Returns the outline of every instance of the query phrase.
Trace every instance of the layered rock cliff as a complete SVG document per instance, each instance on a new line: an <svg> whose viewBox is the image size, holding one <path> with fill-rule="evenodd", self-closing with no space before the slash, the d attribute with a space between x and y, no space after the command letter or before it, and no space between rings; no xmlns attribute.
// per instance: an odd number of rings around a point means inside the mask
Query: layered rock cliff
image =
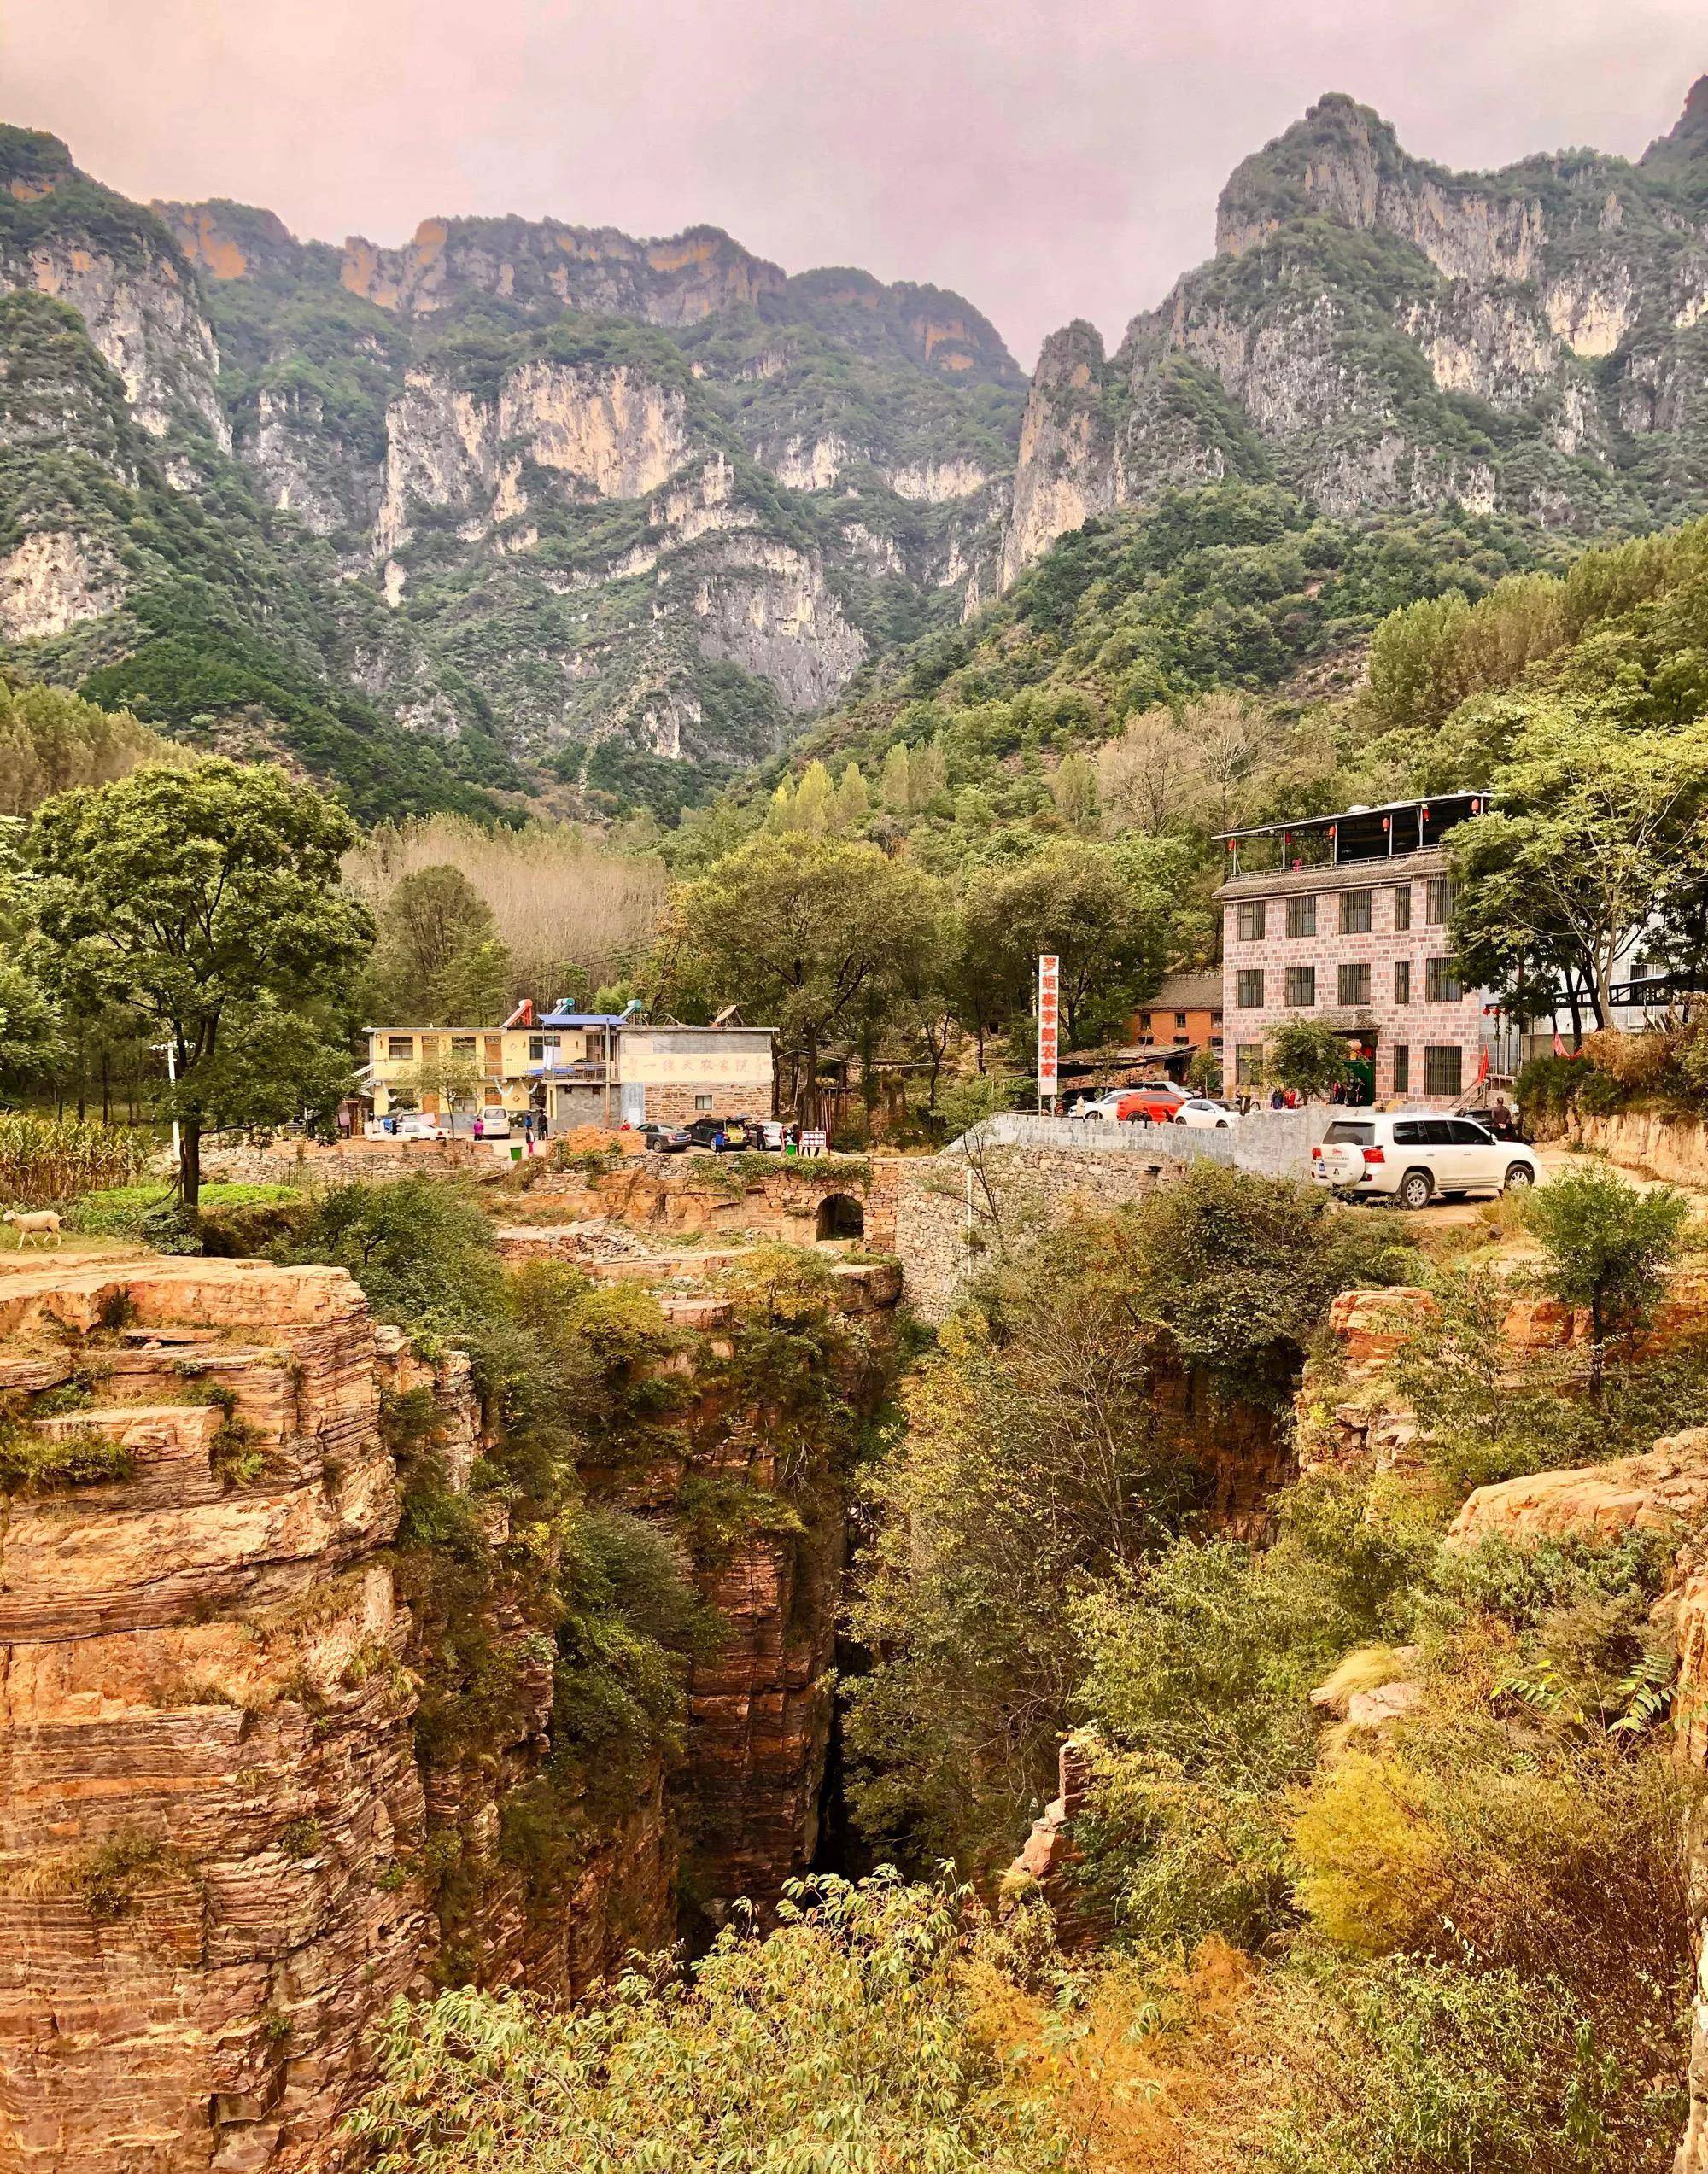
<svg viewBox="0 0 1708 2174"><path fill-rule="evenodd" d="M0 1382L11 1408L9 1467L37 1478L6 1503L0 1596L0 2154L10 2165L64 2171L301 2165L324 2142L351 2088L361 2028L423 1966L430 1932L417 1871L424 1806L412 1745L408 1630L383 1551L396 1523L391 1464L377 1429L378 1380L366 1304L342 1272L155 1261L129 1267L13 1274L0 1291Z"/></svg>
<svg viewBox="0 0 1708 2174"><path fill-rule="evenodd" d="M588 1773L562 1705L576 1663L562 1624L576 1605L551 1571L566 1536L521 1524L462 1355L424 1356L382 1326L342 1271L154 1259L16 1267L0 1282L0 2159L57 2174L320 2167L335 2160L338 2120L365 2077L364 2032L398 1992L455 1978L568 1996L676 1936L680 1903L714 1923L740 1895L767 1903L814 1859L825 1769L836 1606L845 1524L839 1428L881 1394L893 1270L799 1271L730 1292L670 1294L631 1402L586 1425L585 1497L671 1535L701 1589L708 1627L687 1679L683 1740L616 1748ZM816 1321L822 1365L790 1375L766 1307L789 1321L788 1353Z"/></svg>
<svg viewBox="0 0 1708 2174"><path fill-rule="evenodd" d="M1493 175L1459 176L1410 156L1381 117L1342 96L1329 96L1231 176L1218 206L1216 258L1184 278L1159 308L1134 319L1113 358L1091 328L1074 325L1047 343L1029 401L1003 560L1003 579L1012 581L1054 538L1101 510L1153 501L1165 488L1234 475L1280 479L1336 517L1436 508L1450 502L1583 530L1676 516L1708 492L1708 353L1699 325L1708 307L1708 172L1699 85L1682 122L1636 166L1587 151L1533 158Z"/></svg>

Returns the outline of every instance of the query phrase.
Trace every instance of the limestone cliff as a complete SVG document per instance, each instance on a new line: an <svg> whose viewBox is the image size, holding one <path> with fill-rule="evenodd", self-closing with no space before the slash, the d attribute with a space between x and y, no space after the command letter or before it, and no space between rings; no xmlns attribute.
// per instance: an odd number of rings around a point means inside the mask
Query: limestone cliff
<svg viewBox="0 0 1708 2174"><path fill-rule="evenodd" d="M80 174L56 139L17 129L0 130L0 289L31 289L59 298L79 312L99 352L120 377L137 422L156 438L178 426L202 433L229 450L230 431L216 386L217 359L214 335L193 277L181 253L159 220Z"/></svg>
<svg viewBox="0 0 1708 2174"><path fill-rule="evenodd" d="M1377 114L1336 94L1235 171L1219 202L1216 259L1184 278L1159 309L1135 319L1111 362L1088 327L1072 327L1047 345L1028 406L1002 565L1010 581L1056 537L1102 509L1152 502L1164 488L1232 473L1281 480L1337 516L1460 505L1582 529L1687 511L1708 493L1708 354L1698 327L1708 306L1708 182L1698 86L1684 120L1636 167L1585 151L1530 159L1491 176L1458 176L1410 156Z"/></svg>
<svg viewBox="0 0 1708 2174"><path fill-rule="evenodd" d="M497 717L512 751L549 763L584 791L632 769L634 756L711 765L769 755L789 718L835 696L898 615L956 618L993 565L1019 404L1019 374L989 323L956 295L843 269L788 278L713 229L652 242L544 220L430 219L402 248L297 243L271 214L223 202L155 207L207 284L237 451L263 498L332 544L348 580L372 586L396 617L370 622L354 649L360 684L414 728L451 741ZM478 304L487 330L470 341L463 319ZM741 541L690 550L711 534L738 529ZM503 623L502 644L471 635L481 622Z"/></svg>

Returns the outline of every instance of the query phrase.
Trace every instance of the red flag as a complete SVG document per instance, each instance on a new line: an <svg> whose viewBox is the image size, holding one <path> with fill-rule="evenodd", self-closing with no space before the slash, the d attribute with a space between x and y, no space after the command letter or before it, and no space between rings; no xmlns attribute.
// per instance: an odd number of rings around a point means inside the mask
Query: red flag
<svg viewBox="0 0 1708 2174"><path fill-rule="evenodd" d="M1557 1058L1566 1058L1571 1054L1566 1049L1559 1030L1555 1028L1553 1038L1553 1053Z"/></svg>
<svg viewBox="0 0 1708 2174"><path fill-rule="evenodd" d="M1488 1079L1490 1069L1489 1054L1486 1049L1482 1052L1476 1076L1476 1084L1481 1084Z"/></svg>

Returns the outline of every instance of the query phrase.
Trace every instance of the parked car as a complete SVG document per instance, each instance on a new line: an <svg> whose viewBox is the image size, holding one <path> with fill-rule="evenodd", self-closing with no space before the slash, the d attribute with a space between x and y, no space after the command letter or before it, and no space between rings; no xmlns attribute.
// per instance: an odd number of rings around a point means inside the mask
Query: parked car
<svg viewBox="0 0 1708 2174"><path fill-rule="evenodd" d="M646 1151L664 1154L684 1153L691 1144L691 1135L686 1129L646 1121L635 1129L644 1137Z"/></svg>
<svg viewBox="0 0 1708 2174"><path fill-rule="evenodd" d="M481 1107L478 1115L483 1139L507 1139L512 1137L512 1128L508 1112L500 1105L490 1105Z"/></svg>
<svg viewBox="0 0 1708 2174"><path fill-rule="evenodd" d="M1192 1097L1184 1101L1171 1120L1193 1129L1231 1129L1234 1115L1223 1104L1207 1098Z"/></svg>
<svg viewBox="0 0 1708 2174"><path fill-rule="evenodd" d="M1541 1178L1540 1164L1530 1148L1518 1143L1498 1141L1487 1129L1466 1118L1413 1109L1334 1119L1321 1144L1312 1150L1312 1176L1317 1182L1356 1197L1391 1196L1410 1209L1422 1208L1434 1197L1528 1189Z"/></svg>
<svg viewBox="0 0 1708 2174"><path fill-rule="evenodd" d="M1171 1121L1188 1098L1181 1090L1167 1082L1148 1082L1134 1087L1117 1090L1076 1107L1070 1113L1076 1120L1164 1123Z"/></svg>
<svg viewBox="0 0 1708 2174"><path fill-rule="evenodd" d="M407 1140L442 1141L452 1137L447 1128L433 1116L419 1112L404 1112L395 1117L394 1137Z"/></svg>
<svg viewBox="0 0 1708 2174"><path fill-rule="evenodd" d="M753 1144L744 1121L735 1118L702 1117L695 1119L687 1129L690 1145L711 1148L715 1152L735 1152L746 1150Z"/></svg>

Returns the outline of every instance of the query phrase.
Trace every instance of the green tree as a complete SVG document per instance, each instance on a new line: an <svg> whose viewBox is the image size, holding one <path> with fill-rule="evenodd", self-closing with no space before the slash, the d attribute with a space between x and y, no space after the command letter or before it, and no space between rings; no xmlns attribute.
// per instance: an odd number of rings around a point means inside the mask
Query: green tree
<svg viewBox="0 0 1708 2174"><path fill-rule="evenodd" d="M0 960L0 1092L16 1093L52 1072L63 1051L64 1043L57 1013L40 980L21 960Z"/></svg>
<svg viewBox="0 0 1708 2174"><path fill-rule="evenodd" d="M845 831L854 827L864 821L870 810L870 797L864 775L857 763L850 762L845 767L837 785L833 809L833 822L838 830Z"/></svg>
<svg viewBox="0 0 1708 2174"><path fill-rule="evenodd" d="M1620 961L1653 921L1663 924L1699 897L1708 861L1708 718L1677 729L1632 731L1552 703L1533 713L1493 782L1496 809L1458 827L1449 841L1458 891L1451 928L1465 979L1506 992L1517 989L1526 972L1557 961L1583 991L1599 1026L1608 1024L1613 976Z"/></svg>
<svg viewBox="0 0 1708 2174"><path fill-rule="evenodd" d="M379 913L377 941L365 999L376 1018L401 1024L465 1025L490 1023L499 1014L511 982L510 954L497 936L496 917L463 871L447 863L418 869L400 879Z"/></svg>
<svg viewBox="0 0 1708 2174"><path fill-rule="evenodd" d="M1299 1018L1277 1022L1266 1037L1262 1076L1272 1084L1296 1092L1307 1100L1326 1098L1335 1085L1344 1082L1348 1075L1349 1058L1347 1037L1325 1022Z"/></svg>
<svg viewBox="0 0 1708 2174"><path fill-rule="evenodd" d="M829 824L834 791L828 768L821 760L814 759L803 774L794 797L793 827L821 835Z"/></svg>
<svg viewBox="0 0 1708 2174"><path fill-rule="evenodd" d="M239 1086L244 1047L268 1064L273 1107L301 1090L322 1095L338 1041L325 1023L326 1007L347 991L371 938L366 911L340 891L340 856L354 841L354 826L342 810L275 770L214 758L180 769L147 767L117 782L58 797L37 811L24 850L35 877L33 907L61 986L72 1001L101 996L129 1008L167 1040L178 1077L171 1103L183 1131L179 1176L185 1205L198 1203L202 1132Z"/></svg>
<svg viewBox="0 0 1708 2174"><path fill-rule="evenodd" d="M1565 1306L1588 1310L1591 1329L1589 1392L1593 1402L1602 1400L1608 1343L1629 1337L1652 1315L1663 1297L1663 1275L1679 1254L1690 1211L1686 1196L1664 1187L1642 1192L1609 1171L1588 1169L1561 1173L1526 1197L1523 1209L1525 1225L1543 1250L1537 1278L1547 1293Z"/></svg>
<svg viewBox="0 0 1708 2174"><path fill-rule="evenodd" d="M1040 953L1059 956L1062 1010L1068 1042L1079 1045L1125 1017L1133 999L1155 986L1167 960L1173 920L1165 906L1136 889L1110 847L1062 839L1015 868L984 872L969 885L963 908L963 950L998 962L1008 1015L1024 1010Z"/></svg>
<svg viewBox="0 0 1708 2174"><path fill-rule="evenodd" d="M1082 752L1074 750L1067 755L1050 777L1050 790L1058 815L1065 824L1076 830L1085 828L1093 821L1098 811L1097 773L1095 764Z"/></svg>
<svg viewBox="0 0 1708 2174"><path fill-rule="evenodd" d="M181 759L166 741L126 711L108 712L62 688L40 683L15 689L0 681L0 815L27 815L46 798L76 787L101 785L126 774L143 762Z"/></svg>
<svg viewBox="0 0 1708 2174"><path fill-rule="evenodd" d="M787 1073L786 1101L801 1122L810 1124L818 1116L818 1061L839 1037L851 1031L871 1006L886 1014L933 943L940 906L938 885L916 869L892 862L874 845L791 834L761 834L676 895L649 976L664 1002L681 995L740 1006L752 1020L777 1028L777 1053Z"/></svg>
<svg viewBox="0 0 1708 2174"><path fill-rule="evenodd" d="M501 2165L512 2174L643 2167L652 2174L710 2174L710 2170L883 2170L885 2174L1058 2174L1069 2165L1068 2140L1041 2098L991 2056L977 2012L975 1961L996 1965L999 1945L951 1892L903 1886L891 1873L854 1885L826 1878L791 1893L769 1938L746 1923L723 1932L681 1980L674 1970L640 1965L590 2007L547 2010L527 2000L462 1989L391 2012L380 2048L381 2083L351 2123L360 2148L383 2174L469 2174Z"/></svg>
<svg viewBox="0 0 1708 2174"><path fill-rule="evenodd" d="M906 743L898 741L889 751L882 768L880 789L880 798L884 808L892 815L904 818L912 807L910 752Z"/></svg>
<svg viewBox="0 0 1708 2174"><path fill-rule="evenodd" d="M1212 1098L1219 1097L1223 1091L1223 1066L1220 1057L1206 1043L1195 1049L1186 1067L1185 1083L1195 1095Z"/></svg>

